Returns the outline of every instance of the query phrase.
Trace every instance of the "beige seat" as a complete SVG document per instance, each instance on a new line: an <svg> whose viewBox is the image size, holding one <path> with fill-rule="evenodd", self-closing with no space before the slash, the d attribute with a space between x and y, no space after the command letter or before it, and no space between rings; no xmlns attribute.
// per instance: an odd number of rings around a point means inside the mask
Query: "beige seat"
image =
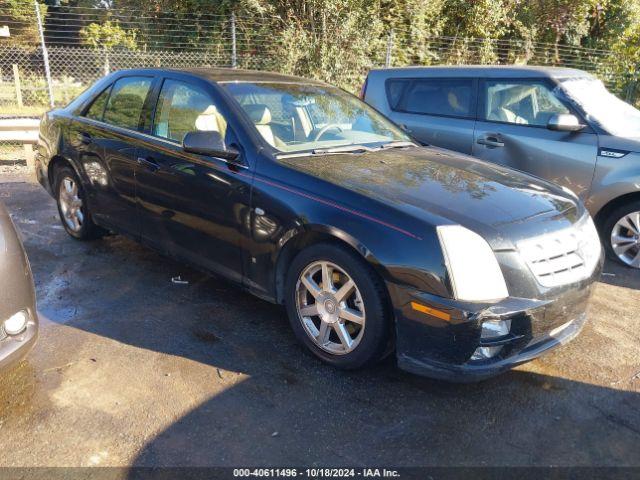
<svg viewBox="0 0 640 480"><path fill-rule="evenodd" d="M491 120L519 124L529 124L528 120L508 108L515 105L526 97L532 95L532 87L527 85L517 85L497 92L489 96L488 103L490 108L490 112L487 119Z"/></svg>
<svg viewBox="0 0 640 480"><path fill-rule="evenodd" d="M510 110L504 107L493 110L489 116L489 120L494 120L504 122L519 124L528 124L527 120L519 116Z"/></svg>
<svg viewBox="0 0 640 480"><path fill-rule="evenodd" d="M266 105L260 104L251 104L247 105L243 105L243 107L246 112L258 131L267 142L272 146L276 146L276 138L270 125L272 118L270 110Z"/></svg>
<svg viewBox="0 0 640 480"><path fill-rule="evenodd" d="M196 118L195 125L196 130L201 131L214 131L219 132L222 138L224 139L226 134L227 122L217 109L215 105L210 105Z"/></svg>

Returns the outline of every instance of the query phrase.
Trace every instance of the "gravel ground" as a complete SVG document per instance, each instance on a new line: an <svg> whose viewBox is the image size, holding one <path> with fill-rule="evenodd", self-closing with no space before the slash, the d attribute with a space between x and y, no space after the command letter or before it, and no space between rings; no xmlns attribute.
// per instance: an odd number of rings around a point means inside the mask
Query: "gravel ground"
<svg viewBox="0 0 640 480"><path fill-rule="evenodd" d="M344 373L323 365L303 351L290 331L283 309L255 298L219 279L200 274L117 235L87 244L69 239L59 224L53 199L20 172L0 173L0 200L6 204L23 236L35 276L42 325L40 340L28 359L0 376L0 466L100 466L377 465L413 466L432 465L640 466L640 272L607 263L590 308L590 321L580 337L553 353L492 380L470 385L447 384L399 372L392 359L367 371ZM189 285L173 285L171 278L180 275Z"/></svg>

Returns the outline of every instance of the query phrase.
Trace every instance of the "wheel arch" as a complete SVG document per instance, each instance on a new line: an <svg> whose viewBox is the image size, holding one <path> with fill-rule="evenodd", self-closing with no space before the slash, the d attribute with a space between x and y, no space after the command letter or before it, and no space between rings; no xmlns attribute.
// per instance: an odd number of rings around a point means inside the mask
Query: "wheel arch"
<svg viewBox="0 0 640 480"><path fill-rule="evenodd" d="M348 233L334 227L326 225L306 225L304 229L292 230L288 231L282 238L275 263L274 276L274 290L276 302L280 304L284 303L286 274L289 266L297 254L309 246L320 243L333 243L341 245L358 254L380 277L384 284L385 277L384 268L370 250L361 242Z"/></svg>
<svg viewBox="0 0 640 480"><path fill-rule="evenodd" d="M630 192L616 197L607 202L596 214L594 218L596 224L599 228L603 227L609 214L619 207L634 201L640 201L640 191L636 191L634 192Z"/></svg>
<svg viewBox="0 0 640 480"><path fill-rule="evenodd" d="M51 159L48 164L47 169L47 178L50 186L51 192L54 192L55 182L55 171L60 168L64 166L68 166L72 168L78 176L78 178L82 178L78 169L76 165L69 159L59 154L55 154Z"/></svg>

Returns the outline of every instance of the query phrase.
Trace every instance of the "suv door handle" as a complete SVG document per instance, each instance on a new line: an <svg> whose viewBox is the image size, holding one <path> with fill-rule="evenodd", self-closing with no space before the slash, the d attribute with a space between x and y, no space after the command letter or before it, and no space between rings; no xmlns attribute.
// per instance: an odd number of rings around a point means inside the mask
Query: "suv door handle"
<svg viewBox="0 0 640 480"><path fill-rule="evenodd" d="M148 169L155 172L156 171L160 168L160 166L153 158L149 157L145 158L146 157L138 157L137 159L137 163L142 166L143 166Z"/></svg>
<svg viewBox="0 0 640 480"><path fill-rule="evenodd" d="M483 145L490 147L504 147L504 142L501 141L498 136L492 135L486 135L488 136L478 138L477 143Z"/></svg>

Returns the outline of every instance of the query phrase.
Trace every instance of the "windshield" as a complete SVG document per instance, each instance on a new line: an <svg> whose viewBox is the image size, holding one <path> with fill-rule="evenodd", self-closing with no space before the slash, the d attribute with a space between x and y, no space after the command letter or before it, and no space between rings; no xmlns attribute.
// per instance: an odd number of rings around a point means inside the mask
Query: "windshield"
<svg viewBox="0 0 640 480"><path fill-rule="evenodd" d="M640 111L609 92L601 81L594 78L572 78L561 81L559 88L560 92L581 109L589 120L597 124L610 135L625 137L640 137Z"/></svg>
<svg viewBox="0 0 640 480"><path fill-rule="evenodd" d="M373 148L395 142L407 142L411 139L398 128L370 107L355 97L333 87L311 84L256 82L254 83L227 83L223 85L241 106L265 141L278 150L289 153L333 149L344 147L341 151L348 151L350 146Z"/></svg>

